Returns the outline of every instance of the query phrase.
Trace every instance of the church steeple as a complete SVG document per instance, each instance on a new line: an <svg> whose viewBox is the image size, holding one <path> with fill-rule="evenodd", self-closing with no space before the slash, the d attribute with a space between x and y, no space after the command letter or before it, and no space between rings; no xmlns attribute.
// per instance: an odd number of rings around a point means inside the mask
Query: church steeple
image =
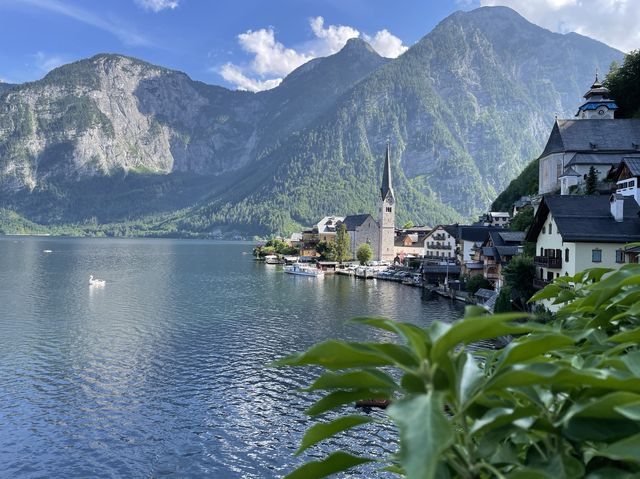
<svg viewBox="0 0 640 479"><path fill-rule="evenodd" d="M584 95L585 103L580 106L578 112L574 115L582 119L614 119L614 111L619 108L609 96L610 92L599 80L597 69L595 79L590 89Z"/></svg>
<svg viewBox="0 0 640 479"><path fill-rule="evenodd" d="M395 198L392 184L390 144L387 140L386 154L384 163L382 183L380 188L381 196L379 215L379 224L380 232L377 256L380 261L393 261L395 256L394 251L395 227Z"/></svg>
<svg viewBox="0 0 640 479"><path fill-rule="evenodd" d="M395 193L393 192L391 172L390 143L387 139L387 144L385 160L383 172L383 177L381 187L381 194L382 200L385 200L389 194L390 194L393 199Z"/></svg>

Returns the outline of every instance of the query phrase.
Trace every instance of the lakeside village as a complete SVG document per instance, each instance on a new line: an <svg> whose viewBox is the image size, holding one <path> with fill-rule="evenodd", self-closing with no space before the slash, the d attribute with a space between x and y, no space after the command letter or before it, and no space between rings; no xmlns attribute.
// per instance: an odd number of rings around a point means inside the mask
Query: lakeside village
<svg viewBox="0 0 640 479"><path fill-rule="evenodd" d="M286 263L285 272L314 276L332 273L399 281L409 285L426 287L446 296L482 305L492 312L526 308L526 301L539 289L561 276L569 276L592 267L618 268L628 262L638 263L640 247L628 245L640 241L640 119L614 119L614 112L618 107L596 75L596 80L584 96L585 101L579 107L574 119L556 119L545 147L539 158L539 187L537 195L525 196L514 202L510 211L490 212L471 225L444 225L395 228L395 197L392 182L390 146L386 151L377 220L369 214L324 217L310 229L294 234L289 239L275 238L255 249L256 257L270 263ZM544 304L552 310L554 305Z"/></svg>

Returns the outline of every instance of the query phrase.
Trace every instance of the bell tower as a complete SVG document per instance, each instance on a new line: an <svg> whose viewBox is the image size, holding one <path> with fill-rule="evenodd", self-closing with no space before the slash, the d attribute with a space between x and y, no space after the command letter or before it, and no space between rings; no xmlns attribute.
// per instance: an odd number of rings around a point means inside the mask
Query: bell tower
<svg viewBox="0 0 640 479"><path fill-rule="evenodd" d="M394 251L395 227L395 197L392 185L390 148L389 139L387 145L381 188L381 198L379 216L379 223L380 233L378 257L379 261L393 261L395 256Z"/></svg>

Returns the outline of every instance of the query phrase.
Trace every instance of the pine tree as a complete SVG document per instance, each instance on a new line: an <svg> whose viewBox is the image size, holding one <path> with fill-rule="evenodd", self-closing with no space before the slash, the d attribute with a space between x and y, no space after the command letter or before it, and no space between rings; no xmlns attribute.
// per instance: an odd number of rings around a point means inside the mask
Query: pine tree
<svg viewBox="0 0 640 479"><path fill-rule="evenodd" d="M350 248L350 237L347 231L345 223L341 223L338 228L336 236L335 247L335 260L341 262L346 260L351 259Z"/></svg>
<svg viewBox="0 0 640 479"><path fill-rule="evenodd" d="M592 195L596 193L597 189L597 183L598 179L597 175L597 171L593 165L589 169L586 180L585 189L585 193L588 195Z"/></svg>

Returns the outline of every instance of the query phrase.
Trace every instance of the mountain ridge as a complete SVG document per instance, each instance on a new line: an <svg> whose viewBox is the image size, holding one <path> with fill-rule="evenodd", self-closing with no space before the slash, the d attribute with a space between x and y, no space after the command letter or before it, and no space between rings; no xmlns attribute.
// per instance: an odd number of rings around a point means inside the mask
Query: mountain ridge
<svg viewBox="0 0 640 479"><path fill-rule="evenodd" d="M338 54L313 60L292 71L277 88L258 93L238 92L192 80L184 73L123 56L102 53L91 58L98 67L83 73L81 61L50 72L43 83L34 82L24 91L14 87L0 98L0 199L30 219L49 221L44 214L36 215L14 198L28 198L27 204L37 204L37 197L54 187L62 197L73 194L76 183L96 177L106 185L116 184L122 174L150 175L146 188L158 184L151 176L181 174L204 178L212 186L200 196L173 191L174 186L188 180L167 178L165 195L176 195L176 204L193 203L171 221L176 229L205 232L222 227L265 232L286 231L326 213L375 212L382 156L387 138L392 137L399 218L432 224L472 217L487 207L497 194L538 153L554 114L571 111L595 70L623 57L622 53L586 37L556 34L534 25L506 7L485 7L450 15L397 59L384 59L362 40L350 40ZM55 221L81 221L70 206L61 209ZM103 213L97 205L95 216L102 222L126 219Z"/></svg>

